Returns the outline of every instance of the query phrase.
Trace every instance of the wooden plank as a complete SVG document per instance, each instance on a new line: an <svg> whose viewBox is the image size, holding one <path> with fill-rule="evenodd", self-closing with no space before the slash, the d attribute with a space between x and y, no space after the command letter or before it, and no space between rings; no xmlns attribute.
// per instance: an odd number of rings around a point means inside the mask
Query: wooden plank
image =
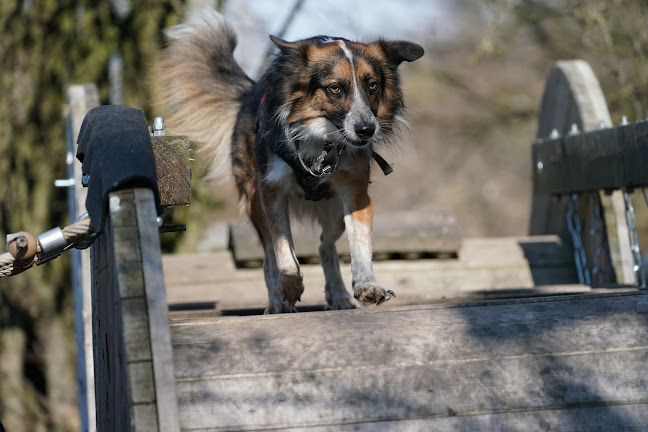
<svg viewBox="0 0 648 432"><path fill-rule="evenodd" d="M97 415L96 426L98 430L167 431L178 431L177 406L166 302L162 272L156 208L153 193L150 189L129 189L112 192L109 196L109 214L101 234L92 246L93 274L92 294Z"/></svg>
<svg viewBox="0 0 648 432"><path fill-rule="evenodd" d="M74 293L75 323L75 336L77 344L77 377L79 389L79 407L82 431L92 432L96 431L95 420L96 414L95 407L92 327L90 257L90 251L73 249L71 253ZM72 196L70 208L70 219L75 220L81 215L86 213L85 204L87 191L81 184L81 164L73 157L76 155L78 134L85 114L100 103L96 84L70 85L67 89L67 102L68 116L66 130L68 145L67 163L68 167L68 178L75 180L74 186L69 189L68 196Z"/></svg>
<svg viewBox="0 0 648 432"><path fill-rule="evenodd" d="M611 430L635 431L639 432L648 428L648 423L645 419L645 414L648 410L648 403L640 403L610 407L592 407L570 408L559 410L535 410L506 413L475 414L468 416L459 415L449 409L446 416L441 415L434 420L434 430L443 431L523 431L592 431L601 430L600 425L613 425ZM420 432L430 430L430 419L407 419L405 420L353 423L331 426L301 428L286 428L283 432L295 432L299 431L316 432Z"/></svg>
<svg viewBox="0 0 648 432"><path fill-rule="evenodd" d="M179 430L171 341L168 322L167 304L161 258L161 251L157 219L157 207L152 190L137 188L134 192L134 200L137 211L137 224L139 232L140 247L147 309L149 324L149 333L152 358L153 378L155 385L155 400L157 404L157 411L159 430L171 432Z"/></svg>
<svg viewBox="0 0 648 432"><path fill-rule="evenodd" d="M646 414L634 408L648 404L648 379L644 367L648 354L648 292L599 296L559 297L541 299L297 314L275 317L217 318L172 321L171 327L176 367L181 426L186 429L221 430L267 428L283 429L315 427L344 430L356 425L416 419L424 430L436 430L443 425L454 424L461 430L489 421L503 422L501 429L537 430L539 418L562 427L596 412L599 429L622 427L641 429L648 423Z"/></svg>
<svg viewBox="0 0 648 432"><path fill-rule="evenodd" d="M555 139L539 139L533 143L534 177L533 183L535 193L544 194L566 194L590 191L607 190L639 187L648 185L648 172L645 168L648 163L648 121L642 121L637 123L579 134L565 136Z"/></svg>
<svg viewBox="0 0 648 432"><path fill-rule="evenodd" d="M160 200L160 204L164 207L183 205L187 205L191 203L191 188L190 143L188 138L184 136L152 136L151 141L155 162Z"/></svg>
<svg viewBox="0 0 648 432"><path fill-rule="evenodd" d="M373 237L373 248L375 257L389 257L395 254L455 254L460 250L462 238L456 217L451 211L417 212L402 212L379 213L374 216ZM259 265L264 255L254 227L248 221L237 221L230 224L230 235L232 252L238 265ZM290 218L296 254L299 259L307 261L315 261L319 259L318 250L321 231L316 224L304 222L296 218ZM349 251L347 238L345 234L337 241L336 246L339 254L348 256Z"/></svg>
<svg viewBox="0 0 648 432"><path fill-rule="evenodd" d="M378 281L385 287L396 291L397 297L390 300L390 304L408 304L465 298L493 297L499 291L508 295L523 295L549 293L546 288L538 289L544 285L560 285L551 292L586 292L591 288L578 285L571 253L556 236L535 236L531 237L491 238L465 238L457 259L429 259L376 261L373 265ZM225 310L263 307L268 302L262 269L237 269L227 250L208 254L163 255L163 261L168 302L179 307L188 303L217 303L217 310ZM320 265L301 265L306 289L298 306L323 305L324 276ZM349 264L342 264L341 271L347 288L351 288L351 273Z"/></svg>
<svg viewBox="0 0 648 432"><path fill-rule="evenodd" d="M111 218L107 218L100 236L96 239L91 248L92 274L92 306L94 353L94 374L96 409L95 427L98 431L109 430L129 430L132 414L130 400L130 385L128 375L128 361L126 353L126 332L124 331L119 284L127 281L118 277L121 260L116 257L112 245L119 240L119 234L115 234L112 224ZM111 213L117 210L111 205Z"/></svg>

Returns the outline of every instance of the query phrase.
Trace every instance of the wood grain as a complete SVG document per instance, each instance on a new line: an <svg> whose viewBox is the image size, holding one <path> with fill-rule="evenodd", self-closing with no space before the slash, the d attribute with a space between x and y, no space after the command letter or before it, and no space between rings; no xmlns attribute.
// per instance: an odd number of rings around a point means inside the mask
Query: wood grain
<svg viewBox="0 0 648 432"><path fill-rule="evenodd" d="M187 205L191 203L191 188L190 143L188 138L184 136L151 136L151 142L155 161L155 165L157 176L158 188L160 196L160 204L164 207L183 205Z"/></svg>
<svg viewBox="0 0 648 432"><path fill-rule="evenodd" d="M95 370L96 426L98 431L110 430L151 431L179 431L175 386L166 301L162 271L156 207L152 190L147 189L126 189L109 194L109 214L101 234L91 248L93 271L92 295L93 307L93 333Z"/></svg>
<svg viewBox="0 0 648 432"><path fill-rule="evenodd" d="M539 420L563 430L574 426L589 413L597 413L598 428L641 428L648 423L648 417L634 406L648 404L648 380L643 366L648 357L648 294L633 294L540 299L302 314L274 317L217 318L174 321L171 326L174 347L181 427L215 430L314 427L348 430L353 426L405 420L398 429L415 419L421 430L437 430L442 425L455 424L461 431L491 421L501 422L500 430L538 430Z"/></svg>

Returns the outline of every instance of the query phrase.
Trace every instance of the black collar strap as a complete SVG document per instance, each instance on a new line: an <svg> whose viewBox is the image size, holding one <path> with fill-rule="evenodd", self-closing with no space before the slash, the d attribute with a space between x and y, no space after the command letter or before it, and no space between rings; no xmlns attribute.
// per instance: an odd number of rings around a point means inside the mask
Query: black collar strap
<svg viewBox="0 0 648 432"><path fill-rule="evenodd" d="M302 167L310 174L314 177L320 178L331 175L336 171L339 163L339 160L343 152L343 146L331 143L326 143L322 152L313 163L310 167L306 165L302 157L299 146L300 141L298 139L295 143L298 159ZM386 177L393 172L393 166L387 162L384 158L374 151L372 151L372 156L383 172ZM334 150L337 150L332 160L329 159L329 163L323 166Z"/></svg>
<svg viewBox="0 0 648 432"><path fill-rule="evenodd" d="M372 151L372 156L379 166L383 172L385 176L386 176L393 172L393 166L387 162L384 158L374 151Z"/></svg>

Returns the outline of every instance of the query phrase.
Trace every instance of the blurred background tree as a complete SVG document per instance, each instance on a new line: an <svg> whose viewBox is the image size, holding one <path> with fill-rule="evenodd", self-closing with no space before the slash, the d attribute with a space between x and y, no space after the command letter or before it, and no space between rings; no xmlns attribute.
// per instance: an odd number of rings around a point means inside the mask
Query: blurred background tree
<svg viewBox="0 0 648 432"><path fill-rule="evenodd" d="M625 113L632 121L644 118L648 105L648 26L648 3L637 0L440 0L398 3L412 38L426 46L425 58L404 68L404 86L412 116L413 136L399 155L389 157L397 161L396 170L389 178L375 177L377 210L448 208L456 212L465 236L526 234L530 199L530 144L535 135L537 110L547 74L556 59L582 58L590 63L601 82L615 123ZM35 233L68 223L65 191L53 187L54 178L65 178L65 87L72 83L97 82L102 103L108 103L108 58L118 50L124 60L123 103L143 110L149 120L153 118L151 71L162 42L161 30L178 22L185 13L187 0L114 0L107 2L84 0L2 0L0 10L0 236L23 229ZM8 431L78 431L72 306L67 257L63 258L10 279L0 279L0 415ZM194 250L211 217L224 220L237 214L233 188L226 185L208 187L196 180L192 206L174 211L174 222L189 222L189 234L162 237L166 249ZM268 44L267 33L275 32L282 23L268 11L269 3L212 1L237 23L242 34L263 33L263 39L252 44ZM356 27L357 11L350 12L347 2L306 2L300 10L300 18L324 21L327 16ZM422 7L444 7L448 13L452 36L442 36L436 21L412 30L407 11L414 15ZM370 30L392 38L397 23L390 20L371 20ZM648 237L646 211L639 215L642 245ZM394 3L372 1L372 14ZM243 58L252 56L243 41ZM226 202L223 212L214 197ZM255 71L260 61L250 61ZM286 0L284 10L295 2Z"/></svg>
<svg viewBox="0 0 648 432"><path fill-rule="evenodd" d="M73 83L96 82L103 103L107 103L108 87L107 61L112 52L120 51L124 61L124 104L142 108L150 118L148 86L146 74L157 54L161 40L161 29L175 23L182 12L181 2L136 0L130 1L131 10L118 10L116 2L69 0L3 0L0 5L0 153L0 237L22 229L37 234L54 227L68 225L65 190L53 188L54 178L65 178L65 159L66 149L64 111L66 86ZM79 429L76 400L75 353L73 334L72 303L68 259L64 257L15 277L0 280L0 417L8 431L74 431Z"/></svg>

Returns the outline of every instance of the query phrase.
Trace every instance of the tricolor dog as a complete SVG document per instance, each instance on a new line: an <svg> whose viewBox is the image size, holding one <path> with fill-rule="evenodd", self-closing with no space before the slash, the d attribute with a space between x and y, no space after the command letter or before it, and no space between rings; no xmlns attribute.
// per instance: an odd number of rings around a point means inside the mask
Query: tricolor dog
<svg viewBox="0 0 648 432"><path fill-rule="evenodd" d="M366 44L335 37L321 36L290 42L271 36L271 40L278 48L258 82L251 81L234 59L233 54L237 41L233 27L217 12L205 10L195 14L187 21L167 31L168 42L160 66L160 80L170 111L166 124L175 132L188 135L211 153L213 175L224 176L231 170L249 218L256 229L265 252L263 268L268 294L267 313L293 312L304 290L302 274L294 249L290 226L289 212L317 220L322 228L319 252L326 279L325 298L329 309L356 308L356 302L346 289L341 275L335 242L346 229L350 249L353 297L363 304L381 304L396 294L378 284L372 268L372 203L368 190L373 159L386 171L390 168L376 152L381 147L395 141L407 128L398 68L403 61L413 62L423 55L423 48L413 42L380 40Z"/></svg>

